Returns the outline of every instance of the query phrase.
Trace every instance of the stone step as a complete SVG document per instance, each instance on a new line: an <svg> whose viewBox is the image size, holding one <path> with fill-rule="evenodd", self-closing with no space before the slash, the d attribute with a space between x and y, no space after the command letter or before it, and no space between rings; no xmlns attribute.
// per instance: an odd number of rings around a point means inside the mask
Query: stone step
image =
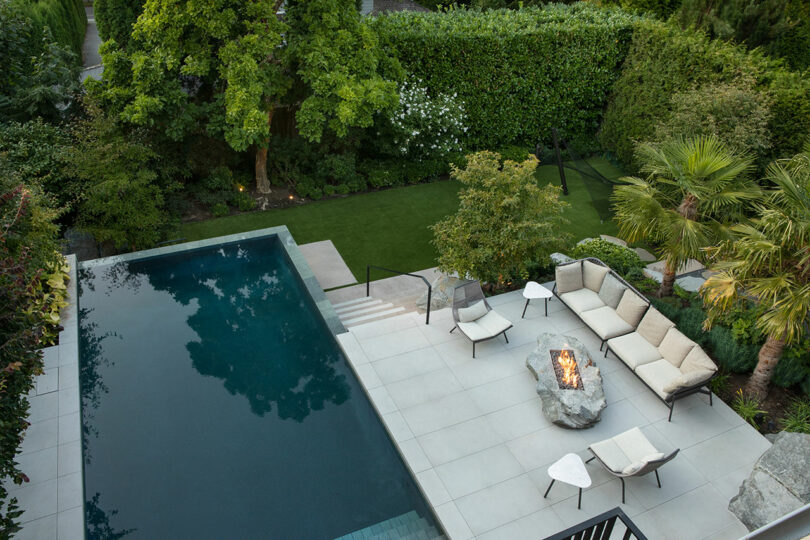
<svg viewBox="0 0 810 540"><path fill-rule="evenodd" d="M373 306L383 304L382 300L370 300L363 302L359 302L348 306L344 306L336 309L335 311L340 315L347 313L363 310Z"/></svg>
<svg viewBox="0 0 810 540"><path fill-rule="evenodd" d="M405 313L405 308L400 306L392 307L383 311L378 311L365 315L349 319L341 320L345 327L349 327L355 325L367 322L371 322L376 319L385 318L396 315L401 315Z"/></svg>
<svg viewBox="0 0 810 540"><path fill-rule="evenodd" d="M333 303L333 307L337 310L341 308L370 300L372 300L372 298L368 296L364 296L359 298L358 298L338 303Z"/></svg>

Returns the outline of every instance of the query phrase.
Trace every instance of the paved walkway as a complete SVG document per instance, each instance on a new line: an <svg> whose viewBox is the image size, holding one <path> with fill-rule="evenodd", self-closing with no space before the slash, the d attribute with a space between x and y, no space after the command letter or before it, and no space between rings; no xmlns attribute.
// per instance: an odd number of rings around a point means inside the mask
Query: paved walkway
<svg viewBox="0 0 810 540"><path fill-rule="evenodd" d="M102 60L99 53L99 48L101 41L95 21L93 7L86 6L85 9L88 23L82 50L83 64L84 68L81 75L82 82L90 77L100 79L103 71Z"/></svg>
<svg viewBox="0 0 810 540"><path fill-rule="evenodd" d="M524 303L520 290L488 299L494 308L513 322L508 344L500 338L477 345L477 359L471 357L471 343L457 333L448 333L453 326L450 309L433 312L429 327L420 315L413 313L353 327L337 337L409 466L450 536L455 539L541 539L619 505L650 539L737 539L748 531L727 508L729 501L770 443L716 397L711 408L705 395L694 395L677 402L671 423L667 421L668 408L615 357L603 358L596 336L558 300L549 301L549 317L543 317L543 302L531 304L524 319L520 318ZM535 347L537 334L550 331L574 336L588 347L603 376L607 405L598 424L586 430L568 430L549 423L542 414L533 376L525 367L525 358ZM547 467L569 451L588 458L587 446L637 425L663 452L680 447L681 453L659 471L663 487L658 489L653 475L627 480L627 504L621 505L621 482L593 463L587 466L594 484L582 494L582 510L577 510L577 488L557 484L546 499L542 497L549 481Z"/></svg>

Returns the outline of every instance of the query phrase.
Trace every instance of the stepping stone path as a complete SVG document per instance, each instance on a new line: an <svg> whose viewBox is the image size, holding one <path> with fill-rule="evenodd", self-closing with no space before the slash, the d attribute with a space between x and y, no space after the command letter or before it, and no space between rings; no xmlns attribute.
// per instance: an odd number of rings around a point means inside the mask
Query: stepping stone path
<svg viewBox="0 0 810 540"><path fill-rule="evenodd" d="M619 245L623 247L627 247L627 242L619 238L608 235L600 235L601 239L614 244Z"/></svg>
<svg viewBox="0 0 810 540"><path fill-rule="evenodd" d="M696 276L686 276L676 279L675 283L679 286L685 290L689 292L697 292L706 280L702 277Z"/></svg>
<svg viewBox="0 0 810 540"><path fill-rule="evenodd" d="M639 255L640 259L644 262L655 262L657 259L657 257L648 251L642 248L637 247L633 250Z"/></svg>

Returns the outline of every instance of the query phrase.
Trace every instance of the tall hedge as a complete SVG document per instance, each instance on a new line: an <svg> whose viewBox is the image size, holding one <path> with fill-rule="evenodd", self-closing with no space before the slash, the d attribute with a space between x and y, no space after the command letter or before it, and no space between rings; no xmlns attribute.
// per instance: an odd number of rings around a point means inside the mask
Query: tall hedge
<svg viewBox="0 0 810 540"><path fill-rule="evenodd" d="M138 17L143 12L144 0L94 0L94 13L100 36L103 41L114 39L120 48L127 48L131 36L132 28Z"/></svg>
<svg viewBox="0 0 810 540"><path fill-rule="evenodd" d="M514 142L533 146L539 140L549 140L551 127L557 127L569 139L579 143L593 141L611 88L617 77L631 41L633 26L639 18L616 9L600 9L582 3L568 6L558 4L516 11L506 10L477 11L460 9L449 13L427 13L403 12L378 17L370 22L377 31L385 48L400 61L406 72L417 77L431 90L459 96L469 119L467 148L497 148Z"/></svg>
<svg viewBox="0 0 810 540"><path fill-rule="evenodd" d="M11 4L33 23L32 38L36 47L40 44L43 29L47 26L50 30L54 41L68 47L75 52L81 61L82 49L87 22L86 14L82 0L12 0Z"/></svg>
<svg viewBox="0 0 810 540"><path fill-rule="evenodd" d="M710 40L703 34L689 30L681 30L661 22L647 20L638 23L621 75L617 81L605 116L600 138L605 148L615 153L624 164L632 168L635 142L653 139L655 125L668 114L672 94L701 86L708 83L729 83L740 77L752 77L756 82L756 88L768 97L772 116L768 126L772 136L772 147L769 155L760 157L768 159L791 156L799 151L805 138L810 134L810 80L787 70L757 51L748 52L743 47L716 40Z"/></svg>

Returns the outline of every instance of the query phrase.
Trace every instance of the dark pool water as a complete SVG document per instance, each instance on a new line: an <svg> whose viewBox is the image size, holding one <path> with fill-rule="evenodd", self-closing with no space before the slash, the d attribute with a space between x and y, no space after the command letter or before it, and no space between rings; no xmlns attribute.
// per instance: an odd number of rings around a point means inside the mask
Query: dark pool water
<svg viewBox="0 0 810 540"><path fill-rule="evenodd" d="M80 270L81 391L87 538L232 538L331 539L414 510L432 525L430 512L276 236Z"/></svg>

